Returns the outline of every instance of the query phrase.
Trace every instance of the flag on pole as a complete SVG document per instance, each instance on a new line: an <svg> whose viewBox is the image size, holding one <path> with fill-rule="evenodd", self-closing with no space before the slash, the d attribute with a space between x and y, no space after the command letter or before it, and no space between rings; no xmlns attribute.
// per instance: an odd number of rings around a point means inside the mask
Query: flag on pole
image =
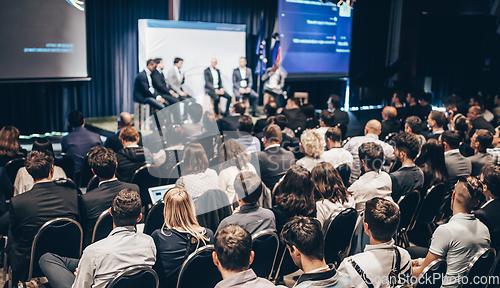
<svg viewBox="0 0 500 288"><path fill-rule="evenodd" d="M259 35L255 53L258 57L258 60L254 74L258 74L261 76L264 74L267 68L266 42L265 35L264 18L263 15L260 22Z"/></svg>

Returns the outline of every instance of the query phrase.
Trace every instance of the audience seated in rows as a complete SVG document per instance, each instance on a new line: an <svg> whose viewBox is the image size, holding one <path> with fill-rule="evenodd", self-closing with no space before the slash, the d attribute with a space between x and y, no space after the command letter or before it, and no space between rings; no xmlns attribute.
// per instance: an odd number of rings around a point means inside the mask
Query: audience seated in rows
<svg viewBox="0 0 500 288"><path fill-rule="evenodd" d="M495 163L500 165L500 130L497 130L493 137L492 144L493 148L487 148L487 152L493 157Z"/></svg>
<svg viewBox="0 0 500 288"><path fill-rule="evenodd" d="M16 127L12 126L4 126L0 131L0 167L4 167L8 162L14 159L19 158L26 157L27 151L21 148L19 141L19 137L20 135L19 131Z"/></svg>
<svg viewBox="0 0 500 288"><path fill-rule="evenodd" d="M244 104L240 102L236 102L233 107L233 111L232 111L231 115L224 117L223 118L219 120L219 129L221 132L232 131L237 131L238 127L238 119L245 114L246 108Z"/></svg>
<svg viewBox="0 0 500 288"><path fill-rule="evenodd" d="M124 148L123 148L116 153L116 157L118 165L117 172L119 179L126 182L130 182L135 171L146 164L146 158L150 152L143 147L138 145L139 139L139 134L135 128L131 126L128 126L121 129L119 138Z"/></svg>
<svg viewBox="0 0 500 288"><path fill-rule="evenodd" d="M142 219L141 208L141 200L138 192L130 189L123 189L116 195L109 210L113 220L113 230L107 237L88 246L84 251L81 259L69 258L50 253L43 254L39 261L39 265L50 284L54 288L83 287L96 287L103 288L120 272L132 266L141 265L153 266L156 260L156 248L152 238L148 235L137 232L135 225Z"/></svg>
<svg viewBox="0 0 500 288"><path fill-rule="evenodd" d="M421 147L421 151L419 156L416 161L416 162L424 175L424 180L421 197L425 196L428 189L437 184L442 183L447 183L448 179L448 173L445 160L444 153L444 145L436 139L430 139Z"/></svg>
<svg viewBox="0 0 500 288"><path fill-rule="evenodd" d="M325 161L321 157L324 151L324 145L323 138L318 133L313 130L305 130L301 135L301 139L300 143L301 151L305 156L296 162L296 164L305 168L310 171L318 164Z"/></svg>
<svg viewBox="0 0 500 288"><path fill-rule="evenodd" d="M470 121L472 125L472 128L469 135L471 138L473 134L474 134L476 130L481 129L485 129L492 133L496 133L494 128L483 116L484 111L478 106L473 106L468 109L467 117Z"/></svg>
<svg viewBox="0 0 500 288"><path fill-rule="evenodd" d="M444 113L439 111L433 111L428 114L427 122L428 126L432 129L430 133L427 136L428 139L438 139L440 134L444 133L444 128L443 128L446 124L447 119Z"/></svg>
<svg viewBox="0 0 500 288"><path fill-rule="evenodd" d="M351 193L347 191L338 172L330 163L323 162L312 168L311 177L313 184L313 191L316 202L317 215L316 218L320 221L322 225L331 217L339 213L348 208L355 208L354 198Z"/></svg>
<svg viewBox="0 0 500 288"><path fill-rule="evenodd" d="M123 189L130 189L135 191L139 191L138 185L122 182L116 178L117 158L115 154L111 149L100 146L96 146L91 149L88 155L88 159L89 165L94 175L98 177L99 183L98 187L87 191L87 192L81 196L85 207L84 220L84 245L90 244L93 230L99 216L106 210L110 208L116 195Z"/></svg>
<svg viewBox="0 0 500 288"><path fill-rule="evenodd" d="M323 160L331 164L336 168L341 165L346 164L352 169L353 163L353 158L352 154L347 151L346 149L342 148L342 131L337 127L329 127L325 135L326 146L327 150L322 155Z"/></svg>
<svg viewBox="0 0 500 288"><path fill-rule="evenodd" d="M14 196L21 194L32 189L34 182L33 178L27 171L26 167L21 167L18 171L14 183ZM32 151L40 151L44 152L54 158L54 154L53 147L51 141L46 138L41 138L36 140L33 144ZM64 178L65 179L67 177L64 171L61 167L54 165L54 172L52 180Z"/></svg>
<svg viewBox="0 0 500 288"><path fill-rule="evenodd" d="M493 163L495 160L491 155L486 152L486 150L491 144L493 140L493 134L485 129L478 129L471 138L470 146L474 149L474 155L467 158L471 161L472 169L471 176L479 176L481 170L483 166L489 163Z"/></svg>
<svg viewBox="0 0 500 288"><path fill-rule="evenodd" d="M259 141L256 137L252 136L253 124L252 119L248 116L241 116L238 121L238 126L237 130L238 134L237 142L249 153L258 152L262 149Z"/></svg>
<svg viewBox="0 0 500 288"><path fill-rule="evenodd" d="M254 172L247 171L237 174L234 180L234 187L237 201L239 205L238 209L230 216L222 220L217 229L217 233L223 228L229 225L234 224L241 226L252 235L265 230L276 231L276 227L275 216L271 210L260 207L257 202L263 194L265 187L259 177Z"/></svg>
<svg viewBox="0 0 500 288"><path fill-rule="evenodd" d="M132 121L132 117L130 113L126 112L122 112L117 119L117 130L114 135L107 138L104 144L105 147L108 148L112 149L115 153L122 149L124 147L123 146L119 137L122 128L133 125ZM139 133L139 141L138 145L143 147L142 140L142 136L140 132Z"/></svg>
<svg viewBox="0 0 500 288"><path fill-rule="evenodd" d="M382 117L383 121L381 123L381 132L379 136L380 140L384 141L387 136L391 133L398 133L401 129L401 124L398 119L397 110L397 109L391 106L386 106L382 111Z"/></svg>
<svg viewBox="0 0 500 288"><path fill-rule="evenodd" d="M488 227L490 234L491 242L490 246L499 251L500 247L500 171L500 166L493 163L489 163L482 168L480 178L484 185L483 191L486 202L478 210L474 211L475 216Z"/></svg>
<svg viewBox="0 0 500 288"><path fill-rule="evenodd" d="M422 130L422 121L419 117L415 116L411 116L405 119L405 127L404 131L413 135L416 136L419 142L420 146L422 146L426 141L426 139L424 135L420 134Z"/></svg>
<svg viewBox="0 0 500 288"><path fill-rule="evenodd" d="M345 258L339 266L338 271L349 275L352 281L351 287L363 288L367 287L369 282L374 287L393 287L388 283L392 275L396 275L396 280L409 280L412 273L412 264L410 255L405 249L396 246L393 237L396 234L400 220L400 211L396 204L391 201L376 197L366 202L363 225L365 233L369 236L370 244L365 247L364 252Z"/></svg>

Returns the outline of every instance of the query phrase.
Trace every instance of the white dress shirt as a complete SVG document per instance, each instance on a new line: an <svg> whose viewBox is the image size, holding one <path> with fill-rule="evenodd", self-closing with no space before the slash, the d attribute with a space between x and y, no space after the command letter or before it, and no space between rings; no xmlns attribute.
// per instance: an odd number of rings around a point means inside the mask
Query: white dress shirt
<svg viewBox="0 0 500 288"><path fill-rule="evenodd" d="M243 88L247 88L248 84L247 78L246 67L242 68L243 67L239 67L240 74L241 76L240 87Z"/></svg>
<svg viewBox="0 0 500 288"><path fill-rule="evenodd" d="M152 73L149 69L145 69L145 71L147 75L148 83L149 87L149 91L153 94L154 94L155 90L153 87L152 82L151 73Z"/></svg>
<svg viewBox="0 0 500 288"><path fill-rule="evenodd" d="M178 67L174 65L174 69L176 73L179 83L182 83L183 77Z"/></svg>
<svg viewBox="0 0 500 288"><path fill-rule="evenodd" d="M212 67L210 67L210 69L213 79L213 84L215 89L219 89L219 82L217 70Z"/></svg>
<svg viewBox="0 0 500 288"><path fill-rule="evenodd" d="M369 171L363 175L348 188L348 192L352 193L355 203L358 214L365 209L365 203L372 198L379 197L394 202L391 196L392 190L392 181L389 174L383 171Z"/></svg>

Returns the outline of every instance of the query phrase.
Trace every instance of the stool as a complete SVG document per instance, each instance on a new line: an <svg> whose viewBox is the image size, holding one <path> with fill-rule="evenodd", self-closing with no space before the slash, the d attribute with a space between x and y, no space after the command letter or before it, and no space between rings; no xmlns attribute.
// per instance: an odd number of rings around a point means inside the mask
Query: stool
<svg viewBox="0 0 500 288"><path fill-rule="evenodd" d="M148 117L152 114L149 113L151 112L149 104L145 104L137 103L138 102L134 103L134 124L135 128L139 131L146 130L151 130L150 127L150 121L148 121Z"/></svg>
<svg viewBox="0 0 500 288"><path fill-rule="evenodd" d="M300 104L301 106L307 104L308 104L308 93L306 92L295 92L294 94L294 98L299 99L300 99Z"/></svg>

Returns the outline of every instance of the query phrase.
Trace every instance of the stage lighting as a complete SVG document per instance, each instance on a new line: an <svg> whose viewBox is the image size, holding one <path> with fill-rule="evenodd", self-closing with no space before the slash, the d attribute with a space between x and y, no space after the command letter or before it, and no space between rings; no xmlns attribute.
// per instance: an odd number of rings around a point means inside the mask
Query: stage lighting
<svg viewBox="0 0 500 288"><path fill-rule="evenodd" d="M337 7L338 6L342 5L342 3L346 3L350 8L354 8L352 6L355 1L356 3L356 0L320 0L325 3L328 1L329 2L336 3Z"/></svg>

